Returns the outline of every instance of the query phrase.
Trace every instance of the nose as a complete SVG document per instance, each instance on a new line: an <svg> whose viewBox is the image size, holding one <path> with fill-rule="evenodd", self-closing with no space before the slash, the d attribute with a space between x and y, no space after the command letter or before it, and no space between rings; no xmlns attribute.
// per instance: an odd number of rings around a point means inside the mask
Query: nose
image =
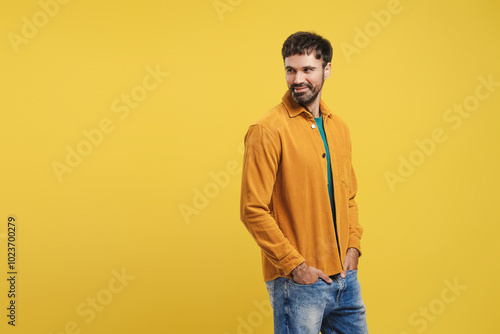
<svg viewBox="0 0 500 334"><path fill-rule="evenodd" d="M300 72L302 71L297 71L295 75L294 82L294 84L300 84L304 82L304 75Z"/></svg>

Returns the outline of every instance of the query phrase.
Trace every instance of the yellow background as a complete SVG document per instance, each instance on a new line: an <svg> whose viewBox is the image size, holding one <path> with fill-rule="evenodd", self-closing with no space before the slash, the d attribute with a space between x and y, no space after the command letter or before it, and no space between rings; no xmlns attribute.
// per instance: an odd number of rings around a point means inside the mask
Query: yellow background
<svg viewBox="0 0 500 334"><path fill-rule="evenodd" d="M241 143L248 126L280 101L286 89L280 46L288 35L299 30L314 30L329 39L334 47L333 72L323 88L323 100L350 125L353 147L353 161L359 184L360 221L365 229L359 275L371 333L493 333L497 331L500 270L498 264L500 162L498 157L500 86L455 130L442 118L446 111L475 93L479 75L500 83L500 2L492 0L444 1L402 0L387 26L371 31L370 43L348 57L340 45L355 45L357 31L376 26L372 11L388 10L389 2L221 0L226 10L218 14L212 1L69 1L44 23L39 1L3 2L1 14L1 137L0 254L1 333L71 333L64 328L73 322L80 333L272 333L272 317L261 307L269 297L262 280L259 250L239 219L240 171L225 174L229 166L242 167ZM17 327L7 326L7 217L16 215L18 228ZM412 174L390 189L385 172L397 173L401 155L405 160L418 148L414 141L430 138L434 128L441 128L447 136ZM102 119L109 119L114 127L73 170L58 180L52 163L65 164L67 149L87 140L81 131L97 129ZM113 111L112 103L143 83L148 67L170 73L126 117ZM76 310L89 299L108 296L114 270L134 277L89 321ZM32 22L34 16L42 20L37 32L15 47L12 33L22 37L23 17ZM450 303L442 301L442 291L456 280L462 288ZM211 173L230 177L215 188ZM204 202L194 194L207 190L213 196ZM181 214L181 208L194 208L187 219ZM437 313L426 319L421 313L430 308Z"/></svg>

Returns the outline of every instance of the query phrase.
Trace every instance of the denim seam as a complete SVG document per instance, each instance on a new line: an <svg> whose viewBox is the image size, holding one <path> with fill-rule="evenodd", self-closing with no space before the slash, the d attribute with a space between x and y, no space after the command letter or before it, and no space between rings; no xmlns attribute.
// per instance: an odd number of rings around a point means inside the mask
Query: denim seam
<svg viewBox="0 0 500 334"><path fill-rule="evenodd" d="M331 329L333 334L336 334L335 330L331 322L330 323L330 318L326 317L328 318L326 319L329 326L330 326L330 330Z"/></svg>
<svg viewBox="0 0 500 334"><path fill-rule="evenodd" d="M339 282L339 286L337 296L336 306L338 306L339 305L342 298L343 292L346 285L344 280L347 278L347 277L345 278L340 278Z"/></svg>

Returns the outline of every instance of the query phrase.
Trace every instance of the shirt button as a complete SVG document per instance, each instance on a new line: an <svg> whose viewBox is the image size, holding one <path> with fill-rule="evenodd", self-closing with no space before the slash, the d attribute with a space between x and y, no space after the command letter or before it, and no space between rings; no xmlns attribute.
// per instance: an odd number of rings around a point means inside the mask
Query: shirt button
<svg viewBox="0 0 500 334"><path fill-rule="evenodd" d="M326 153L323 153L322 156L324 159L326 155Z"/></svg>
<svg viewBox="0 0 500 334"><path fill-rule="evenodd" d="M312 129L315 129L317 127L315 126L317 125L313 124L311 125Z"/></svg>

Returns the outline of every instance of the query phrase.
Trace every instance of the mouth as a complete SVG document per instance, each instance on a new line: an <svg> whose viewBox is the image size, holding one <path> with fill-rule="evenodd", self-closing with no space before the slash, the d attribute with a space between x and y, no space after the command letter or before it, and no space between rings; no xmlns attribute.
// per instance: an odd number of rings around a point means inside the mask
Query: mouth
<svg viewBox="0 0 500 334"><path fill-rule="evenodd" d="M295 86L294 91L298 93L306 91L309 88L306 86L302 87L296 87Z"/></svg>

